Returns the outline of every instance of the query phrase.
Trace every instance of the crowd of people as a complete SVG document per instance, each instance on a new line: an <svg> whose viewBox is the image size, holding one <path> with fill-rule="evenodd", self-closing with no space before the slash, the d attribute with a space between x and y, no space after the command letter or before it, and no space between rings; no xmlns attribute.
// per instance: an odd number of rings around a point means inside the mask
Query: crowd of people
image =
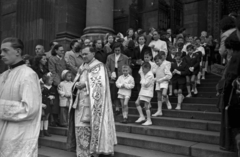
<svg viewBox="0 0 240 157"><path fill-rule="evenodd" d="M46 53L43 45L36 45L36 56L23 55L23 59L26 65L32 68L38 76L42 95L42 112L40 128L40 137L51 136L48 130L49 125L54 127L58 126L63 127L67 127L73 115L69 115L68 111L74 108L76 114L81 115L81 123L76 123L79 136L89 131L89 126L91 114L88 108L92 101L87 95L92 92L96 101L101 97L101 85L97 81L104 82L101 77L105 78L106 82L110 87L110 92L105 92L111 97L113 110L115 115L122 115L122 123L128 123L128 104L134 90L138 93L135 102L139 116L135 122L144 126L152 125L151 117L163 116L162 107L165 104L169 110L173 108L168 98L174 95L177 97L177 105L176 110L181 110L182 100L198 95L197 87L201 85L201 80L205 80L205 73L211 71L211 65L215 63L226 65L225 71L221 80L217 86L218 94L222 100L219 106L221 110L222 114L221 147L225 149L230 150L231 143L224 137L232 133L226 132L226 125L224 122L226 118L225 107L228 106L229 99L235 98L235 93L231 94L233 81L239 76L240 72L239 52L240 36L235 23L237 18L229 16L221 20L221 32L222 30L221 42L219 42L203 30L199 36L193 36L187 33L185 28L180 29L176 35L172 34L172 30L160 31L154 28L150 28L148 33L142 29L134 30L128 29L125 37L120 32L116 35L108 34L102 39L73 39L69 45L69 51L65 52L64 46L55 41L50 43L51 49ZM151 100L156 92L157 96L157 112L151 115ZM100 71L103 72L101 76L94 78L95 87L89 86L88 76L95 76ZM79 150L77 152L85 152L85 155L93 153L87 148L83 151L82 147L78 145ZM113 140L109 140L112 145L116 144L115 134L112 134ZM146 112L146 118L143 113L143 106ZM235 86L239 85L238 81L235 81ZM79 104L83 104L82 108L78 108ZM111 126L112 130L114 133L115 127ZM187 95L182 94L186 89ZM237 98L233 103L238 104ZM101 63L101 67L95 66ZM110 116L105 118L114 119ZM92 117L97 118L95 114ZM109 132L103 129L105 133ZM104 91L108 91L107 87ZM76 93L73 89L77 89ZM109 99L107 96L105 101ZM105 69L102 71L98 69ZM77 84L78 81L82 83Z"/></svg>
<svg viewBox="0 0 240 157"><path fill-rule="evenodd" d="M50 43L51 50L45 53L43 45L36 45L36 57L31 57L25 54L23 57L27 65L31 67L38 75L42 86L43 98L43 107L44 115L41 124L41 131L40 136L50 136L47 125L67 127L68 116L67 112L71 99L71 90L73 86L73 80L79 71L79 67L83 64L82 49L89 46L93 48L95 54L95 58L105 65L109 78L111 94L111 98L116 115L123 114L123 123L128 123L128 103L133 90L140 94L136 101L136 107L139 113L139 118L135 123L140 123L144 122L143 125L152 125L151 117L162 116L162 105L166 104L168 109L173 109L168 97L174 95L178 97L178 101L176 109L180 110L184 98L183 91L187 89L186 99L198 94L197 85L201 84L201 79L205 79L205 72L210 70L210 64L220 62L216 54L218 51L218 43L214 41L211 35L208 36L206 31L202 32L199 38L186 33L185 28L181 29L177 35L173 35L171 29L164 31L159 31L151 27L148 34L142 29L138 29L135 33L133 29L128 29L125 38L120 32L116 35L108 34L102 39L97 39L93 40L87 39L73 39L69 45L70 51L65 52L64 47L55 41ZM151 101L155 91L157 93L158 101L158 108L157 112L151 115L150 109L151 107ZM147 121L142 112L141 102L143 102L147 115Z"/></svg>

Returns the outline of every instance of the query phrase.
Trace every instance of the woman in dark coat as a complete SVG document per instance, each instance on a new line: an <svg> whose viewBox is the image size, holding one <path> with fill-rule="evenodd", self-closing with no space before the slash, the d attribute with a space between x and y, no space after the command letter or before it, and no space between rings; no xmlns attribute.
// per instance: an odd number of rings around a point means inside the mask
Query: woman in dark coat
<svg viewBox="0 0 240 157"><path fill-rule="evenodd" d="M151 48L149 47L145 44L146 42L146 37L143 35L139 35L137 39L138 45L139 46L135 47L133 56L132 57L131 63L132 71L132 75L134 78L135 83L135 87L139 93L141 87L140 82L140 77L139 72L141 65L144 61L144 53L148 51L151 52L152 52Z"/></svg>
<svg viewBox="0 0 240 157"><path fill-rule="evenodd" d="M223 75L224 83L225 81L223 88L223 104L221 107L222 116L221 123L220 144L220 148L225 150L229 150L233 151L236 150L236 146L234 141L236 134L240 131L238 131L240 127L238 119L240 118L239 113L236 113L240 111L239 107L239 101L236 96L236 92L233 92L232 98L231 96L230 96L232 92L233 86L232 87L233 82L236 78L240 77L240 49L239 44L240 46L240 41L237 37L237 34L235 30L227 39L226 38L225 45L229 52L233 54L229 56L229 61L227 64L226 69ZM230 103L231 104L231 108L230 106L227 111L226 109L226 105L227 107Z"/></svg>

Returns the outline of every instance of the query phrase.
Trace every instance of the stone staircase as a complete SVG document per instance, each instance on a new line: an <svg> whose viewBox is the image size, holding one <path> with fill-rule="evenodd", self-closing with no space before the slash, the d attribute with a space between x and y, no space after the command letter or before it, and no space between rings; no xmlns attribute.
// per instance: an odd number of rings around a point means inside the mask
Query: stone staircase
<svg viewBox="0 0 240 157"><path fill-rule="evenodd" d="M197 97L185 98L181 111L174 110L167 110L165 105L163 111L164 116L160 117L152 118L153 124L152 126L143 126L133 123L138 117L134 102L137 98L137 92L133 92L129 106L129 124L124 124L120 123L122 116L115 117L118 142L118 144L115 148L115 157L236 157L235 153L220 150L218 145L219 141L219 135L221 115L216 107L217 98L215 96L215 86L219 79L219 77L211 74L207 74L206 78L198 88L199 93ZM39 157L76 157L75 152L66 152L66 142L67 128L50 128L50 132L53 134L52 137L45 137L40 139L41 147L39 151ZM152 101L152 113L156 112L157 105L156 94ZM176 107L177 97L171 97L170 100L174 109Z"/></svg>

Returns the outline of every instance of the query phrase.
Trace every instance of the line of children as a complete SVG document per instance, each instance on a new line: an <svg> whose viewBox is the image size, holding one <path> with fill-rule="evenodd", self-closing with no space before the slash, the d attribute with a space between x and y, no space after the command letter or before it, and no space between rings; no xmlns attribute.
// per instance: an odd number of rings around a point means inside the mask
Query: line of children
<svg viewBox="0 0 240 157"><path fill-rule="evenodd" d="M122 123L127 123L128 121L128 103L131 96L131 91L134 87L135 86L134 79L130 74L130 67L127 65L123 65L122 67L122 71L123 75L119 76L119 77L116 82L116 86L119 88L118 93L118 98L119 98L121 103L122 109L123 120Z"/></svg>
<svg viewBox="0 0 240 157"><path fill-rule="evenodd" d="M195 47L190 43L186 48L187 54L184 58L182 53L172 50L172 62L167 61L165 52L161 51L154 57L154 62L151 61L152 57L151 52L146 51L144 54L144 62L141 67L139 71L141 78L140 85L141 83L141 89L139 93L138 97L135 103L139 114L139 118L134 122L138 123L142 123L142 125L152 125L150 107L151 109L151 100L154 94L154 84L156 83L155 91L157 92L158 104L158 108L156 113L152 115L153 117L162 116L162 105L166 104L168 109L172 109L172 106L167 95L170 79L172 82L172 89L177 97L177 105L176 110L181 110L182 103L184 99L183 91L186 86L188 93L187 97L192 97L192 92L197 95L196 80L197 74L199 73L200 67L201 52L195 52ZM123 111L123 123L127 123L128 111L128 102L131 95L131 90L134 86L134 82L132 76L129 75L129 66L123 65L123 75L117 80L116 84L119 89L118 96L121 100ZM123 87L123 82L129 80L125 77L129 77L129 79L133 83L126 88ZM142 110L141 103L144 103L144 107L147 115L147 121L144 115ZM157 76L154 79L154 74ZM190 89L192 85L192 90Z"/></svg>

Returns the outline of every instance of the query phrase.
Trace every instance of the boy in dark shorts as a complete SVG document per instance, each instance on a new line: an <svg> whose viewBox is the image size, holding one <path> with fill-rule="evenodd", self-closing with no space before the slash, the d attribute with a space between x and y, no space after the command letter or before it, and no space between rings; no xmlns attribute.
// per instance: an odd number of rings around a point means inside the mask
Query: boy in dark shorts
<svg viewBox="0 0 240 157"><path fill-rule="evenodd" d="M188 54L183 58L183 62L184 62L188 65L189 69L188 74L186 76L186 82L188 94L186 97L192 97L192 93L190 92L193 92L195 95L199 93L198 92L196 86L196 82L195 80L200 70L200 60L199 53L192 53L196 50L195 49L193 45L188 45L187 48ZM191 89L192 86L192 90Z"/></svg>
<svg viewBox="0 0 240 157"><path fill-rule="evenodd" d="M181 110L181 107L184 97L183 93L182 95L183 90L186 86L186 76L188 73L188 65L184 62L182 60L181 56L182 56L181 52L179 52L175 54L175 58L176 62L172 63L171 70L173 76L171 80L173 89L174 90L174 94L178 97L178 101L177 106L175 109L177 110Z"/></svg>

